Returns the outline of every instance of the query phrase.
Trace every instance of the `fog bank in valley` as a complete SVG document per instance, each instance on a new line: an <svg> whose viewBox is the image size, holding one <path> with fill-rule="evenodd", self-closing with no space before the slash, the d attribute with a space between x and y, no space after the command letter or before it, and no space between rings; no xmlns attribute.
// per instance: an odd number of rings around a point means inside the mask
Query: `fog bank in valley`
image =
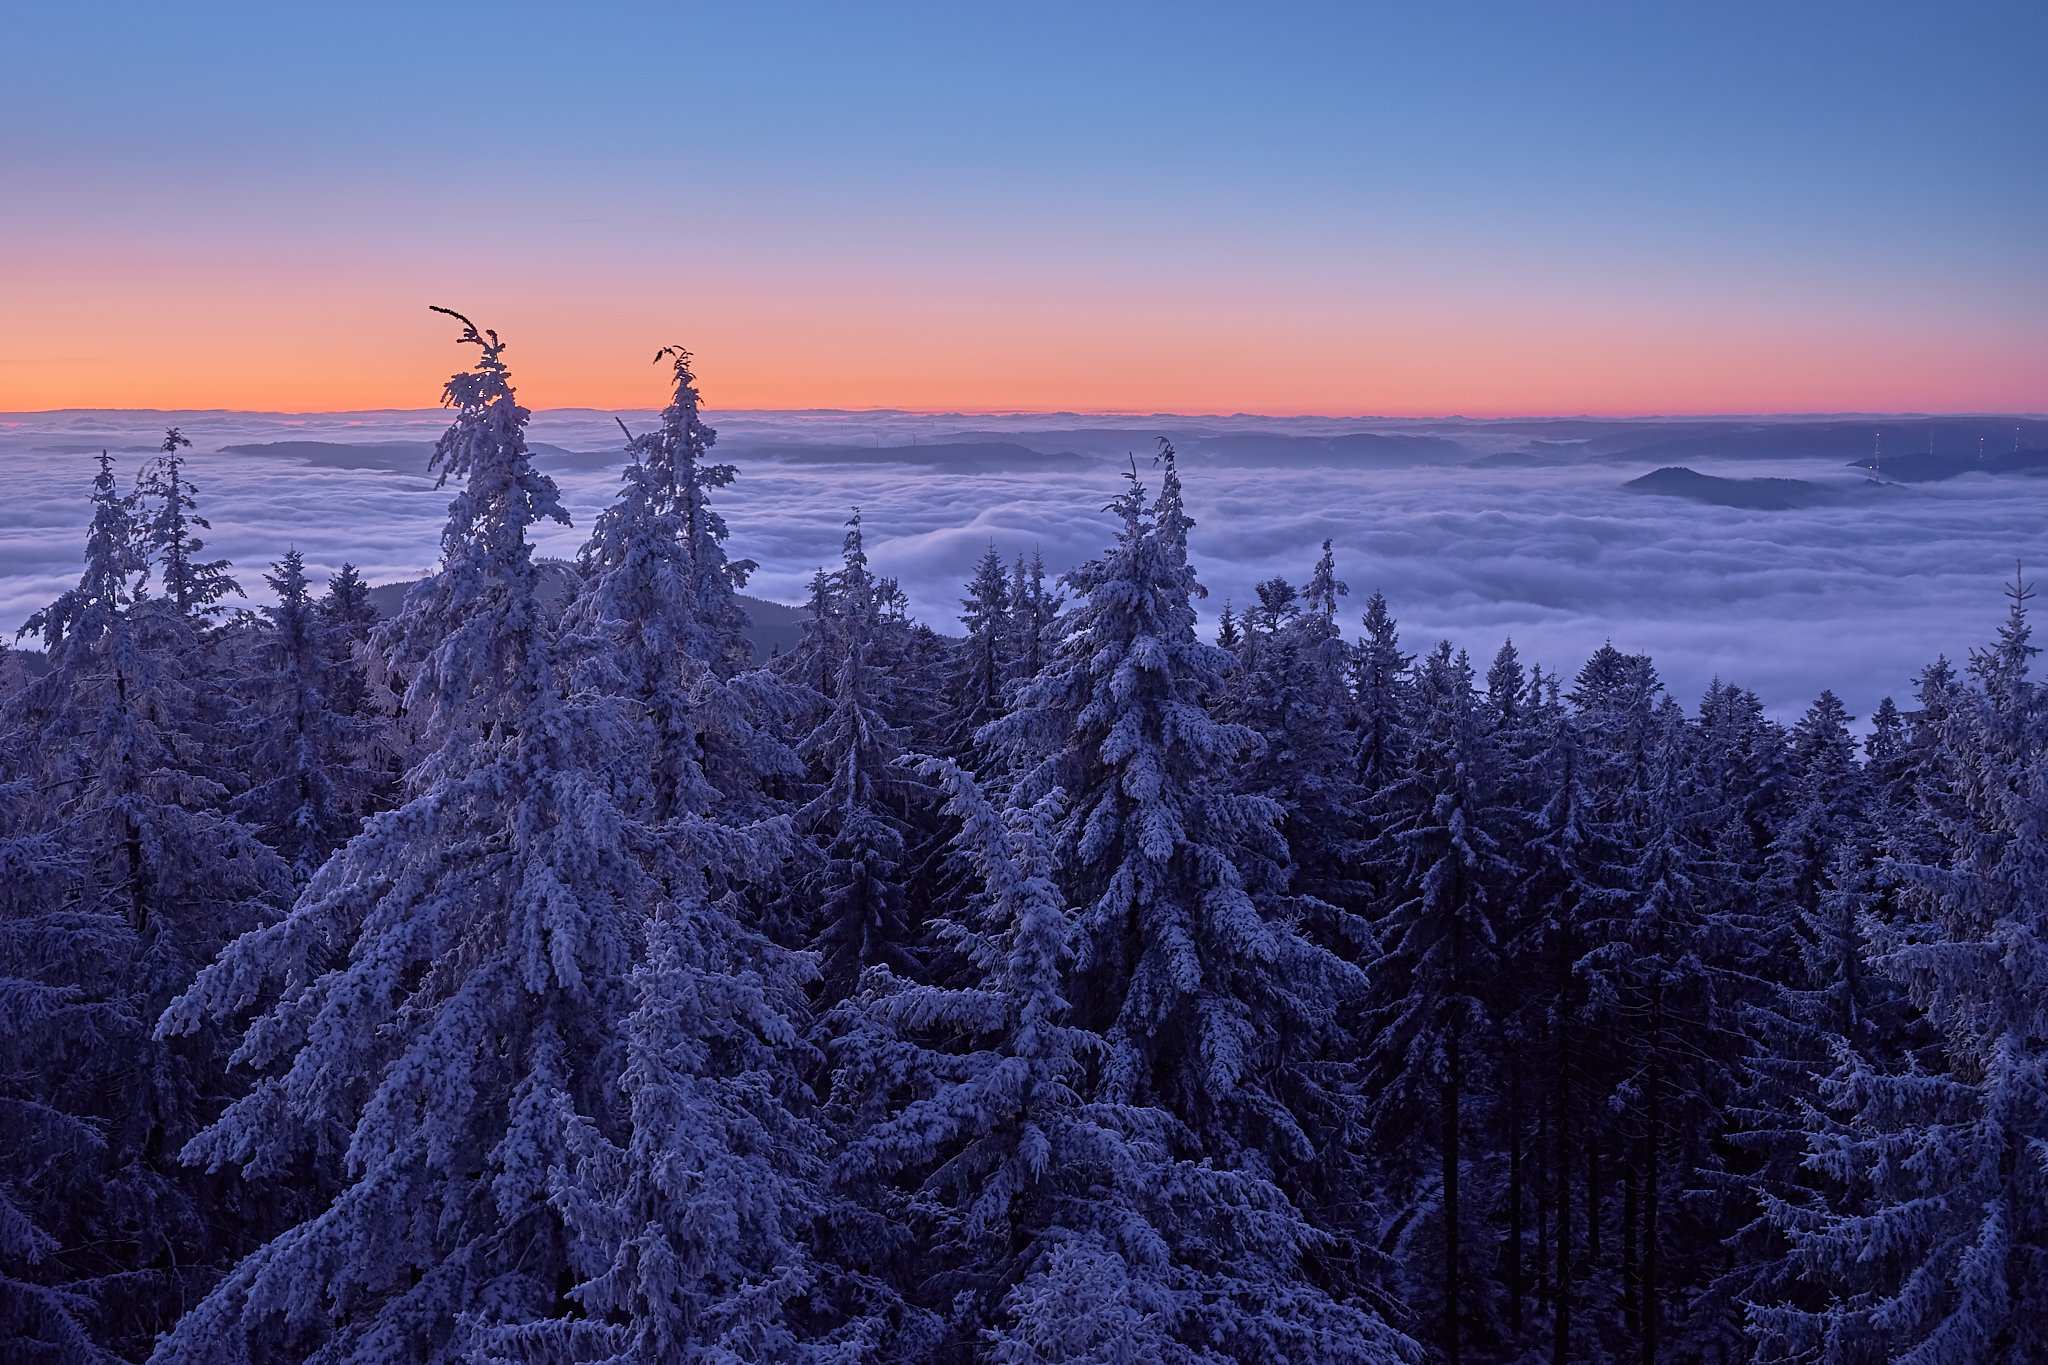
<svg viewBox="0 0 2048 1365"><path fill-rule="evenodd" d="M1100 553L1114 533L1101 509L1133 465L1150 482L1158 436L1180 450L1207 628L1266 577L1305 578L1326 537L1352 590L1347 625L1375 588L1387 595L1410 651L1447 637L1484 660L1510 635L1525 659L1570 672L1604 641L1653 655L1665 683L1689 706L1716 675L1752 688L1784 719L1830 686L1864 717L1883 694L1906 697L1913 673L1941 652L1955 659L1992 636L2015 558L2048 565L2048 479L2035 473L2048 428L2039 418L1901 418L1440 421L1043 415L1006 417L870 413L735 413L712 416L722 435L714 454L742 469L717 502L732 527L731 553L760 562L750 593L798 603L815 568L836 563L845 519L858 504L875 568L899 579L919 617L952 634L964 578L991 541L1007 556L1039 550L1054 571ZM449 496L426 471L426 454L448 417L433 410L318 415L104 412L0 415L8 497L0 513L0 625L9 630L77 580L93 453L115 450L124 487L171 423L195 440L189 465L212 529L207 552L231 557L252 601L264 601L263 568L294 545L318 579L347 559L375 583L431 571ZM652 413L540 412L530 428L539 465L559 481L576 525L535 527L542 553L570 558L617 485L621 440L615 416L640 432Z"/></svg>

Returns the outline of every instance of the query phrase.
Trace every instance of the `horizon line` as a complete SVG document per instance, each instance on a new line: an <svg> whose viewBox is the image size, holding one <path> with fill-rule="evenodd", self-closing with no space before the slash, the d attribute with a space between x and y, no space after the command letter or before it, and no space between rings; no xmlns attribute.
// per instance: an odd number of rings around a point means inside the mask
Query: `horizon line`
<svg viewBox="0 0 2048 1365"><path fill-rule="evenodd" d="M1000 409L824 408L724 408L702 404L701 412L739 417L752 415L947 418L1113 418L1131 420L1308 420L1377 422L1680 421L2008 418L2048 421L2048 412L1985 410L1915 411L1643 412L1604 412L1528 411L1505 413L1384 413L1274 412L1184 413L1119 409ZM30 420L89 414L267 417L438 416L451 410L445 406L414 408L354 408L322 409L73 407L0 412L0 428L26 424ZM585 404L528 409L534 417L555 413L635 414L660 412L662 407L646 406L605 408Z"/></svg>

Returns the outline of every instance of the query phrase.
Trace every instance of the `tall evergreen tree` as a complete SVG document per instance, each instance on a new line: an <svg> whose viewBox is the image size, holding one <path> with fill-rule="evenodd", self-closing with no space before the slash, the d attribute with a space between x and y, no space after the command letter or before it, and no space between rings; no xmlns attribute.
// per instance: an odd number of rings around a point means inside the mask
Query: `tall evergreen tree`
<svg viewBox="0 0 2048 1365"><path fill-rule="evenodd" d="M1095 1093L1100 1102L1160 1110L1181 1134L1175 1155L1207 1160L1236 1177L1230 1187L1182 1212L1159 1254L1192 1269L1216 1252L1206 1271L1235 1279L1247 1293L1277 1295L1264 1320L1324 1334L1326 1358L1342 1347L1365 1358L1392 1354L1394 1341L1368 1313L1342 1309L1290 1269L1319 1239L1272 1183L1318 1161L1318 1148L1299 1118L1314 1058L1343 993L1359 988L1352 968L1301 938L1272 902L1286 854L1273 829L1281 813L1269 799L1227 792L1226 769L1258 741L1248 730L1219 723L1207 712L1230 656L1195 637L1185 509L1169 444L1161 493L1149 506L1134 470L1128 490L1108 506L1123 523L1116 547L1065 576L1079 598L1053 663L1021 692L1019 709L985 733L1018 761L1017 800L1033 802L1059 788L1072 798L1053 839L1068 902L1082 906L1074 993L1078 1021L1106 1040ZM1243 1340L1235 1359L1273 1359L1293 1348L1271 1333ZM1249 1231L1256 1209L1268 1232L1214 1242L1202 1229L1216 1219Z"/></svg>
<svg viewBox="0 0 2048 1365"><path fill-rule="evenodd" d="M701 463L716 433L702 423L689 353L671 346L655 358L673 357L675 393L658 429L629 440L621 494L599 517L577 560L583 584L563 615L561 652L578 689L629 700L637 711L649 762L644 781L632 795L637 815L653 824L715 811L726 823L748 823L772 814L763 786L798 775L801 767L774 731L801 707L768 675L742 671L750 649L742 633L749 621L734 592L754 566L752 561L728 562L723 547L729 528L709 503L709 490L726 486L737 476L736 467Z"/></svg>
<svg viewBox="0 0 2048 1365"><path fill-rule="evenodd" d="M0 727L0 770L8 774L14 856L35 861L33 883L19 887L0 937L0 975L22 993L15 1044L35 1043L25 1072L9 1071L8 1098L30 1119L27 1135L76 1159L14 1187L35 1232L16 1232L34 1266L9 1278L39 1287L30 1335L76 1355L66 1315L90 1333L92 1349L132 1359L220 1274L236 1251L237 1229L207 1206L229 1190L179 1169L175 1154L223 1095L220 1055L211 1036L168 1045L149 1038L150 1023L227 939L274 916L290 885L284 867L244 826L220 813L226 790L210 776L219 764L191 725L198 692L208 685L191 621L168 600L142 598L144 530L114 485L111 459L101 454L80 584L26 623L44 638L50 669L9 698Z"/></svg>
<svg viewBox="0 0 2048 1365"><path fill-rule="evenodd" d="M458 317L481 360L446 385L457 418L435 447L431 467L465 484L451 504L440 572L417 583L381 640L410 682L405 704L421 726L426 756L408 772L406 804L378 816L316 875L287 919L239 939L164 1016L163 1034L249 1016L235 1060L257 1072L255 1087L186 1148L186 1158L273 1180L311 1157L339 1150L344 1185L322 1211L249 1256L159 1347L155 1360L229 1362L314 1354L327 1361L455 1360L499 1326L571 1313L572 1231L551 1199L551 1171L569 1168L620 1127L618 1041L634 1001L627 973L658 888L646 871L644 831L615 802L608 774L624 756L617 703L564 700L539 605L526 527L543 517L566 521L553 482L532 468L500 338Z"/></svg>
<svg viewBox="0 0 2048 1365"><path fill-rule="evenodd" d="M677 517L673 538L681 547L692 634L682 642L686 653L711 665L722 678L741 670L748 661L749 647L743 635L749 619L734 597L756 566L752 560L729 560L723 546L730 532L722 516L710 506L711 491L729 486L739 474L734 465L704 463L717 432L700 421L701 400L690 365L692 353L673 345L658 352L654 360L672 359L674 391L671 403L661 412L661 425L638 443L636 450L654 509Z"/></svg>
<svg viewBox="0 0 2048 1365"><path fill-rule="evenodd" d="M820 779L818 792L796 813L798 826L823 856L808 885L813 947L820 953L826 1002L835 1002L852 991L863 968L885 964L909 978L921 977L904 890L907 841L915 838L914 809L924 802L920 783L897 761L905 754L903 731L888 722L889 679L870 659L880 628L878 583L868 569L857 511L844 538L844 566L836 577L834 612L844 636L830 713L796 749Z"/></svg>
<svg viewBox="0 0 2048 1365"><path fill-rule="evenodd" d="M228 573L229 560L200 561L197 557L204 545L191 528L211 530L210 523L198 515L197 488L183 473L185 457L178 452L192 444L176 427L167 429L159 457L138 476L135 499L142 512L139 524L142 547L156 557L165 594L181 616L208 615L219 610L219 600L227 594L245 595Z"/></svg>
<svg viewBox="0 0 2048 1365"><path fill-rule="evenodd" d="M328 702L343 715L357 718L375 709L365 670L364 655L379 614L369 597L370 589L352 564L345 562L335 574L331 575L325 592L313 607L319 619L328 628L327 637L334 652L329 672L330 686Z"/></svg>
<svg viewBox="0 0 2048 1365"><path fill-rule="evenodd" d="M345 562L340 569L330 576L326 591L316 605L316 610L331 624L346 634L351 641L364 641L380 615L369 597L370 589L353 564Z"/></svg>
<svg viewBox="0 0 2048 1365"><path fill-rule="evenodd" d="M1487 1096L1499 1058L1496 1000L1509 865L1502 853L1519 832L1502 798L1500 762L1488 735L1468 659L1444 641L1417 667L1414 748L1408 777L1382 792L1394 875L1372 935L1379 950L1370 967L1368 1091L1373 1096L1375 1137L1417 1156L1433 1147L1437 1161L1423 1187L1439 1211L1429 1230L1439 1273L1410 1300L1426 1296L1435 1303L1441 1358L1454 1365L1471 1330L1474 1287L1484 1280L1465 1271L1469 1223L1484 1225L1462 1198L1461 1176L1477 1165L1466 1132L1475 1127L1474 1098ZM1417 1282L1423 1254L1410 1255Z"/></svg>
<svg viewBox="0 0 2048 1365"><path fill-rule="evenodd" d="M1810 1277L1836 1288L1835 1300L1805 1321L1809 1350L1830 1361L2015 1362L2048 1356L2048 1064L2042 1060L2048 1033L2048 867L2039 835L2048 806L2048 709L2027 670L2032 653L2026 584L2014 582L2010 614L1994 646L1972 657L1975 688L1935 696L1947 711L1938 739L1952 789L1933 815L1953 858L1946 866L1899 859L1892 866L1909 891L1900 920L1865 919L1877 967L1902 982L1943 1039L1947 1072L1862 1066L1850 1055L1822 1091L1836 1120L1816 1123L1809 1162L1849 1191L1848 1206L1829 1213L1783 1211L1796 1252ZM1784 1330L1789 1315L1779 1313L1769 1324Z"/></svg>
<svg viewBox="0 0 2048 1365"><path fill-rule="evenodd" d="M1304 930L1313 941L1344 956L1356 956L1362 943L1361 921L1366 890L1358 870L1364 854L1364 799L1352 754L1354 707L1347 676L1352 658L1336 623L1336 598L1349 590L1336 576L1331 542L1325 540L1322 555L1299 598L1306 604L1269 632L1253 627L1259 643L1239 649L1239 666L1217 711L1221 718L1253 730L1262 742L1237 768L1234 789L1274 799L1283 810L1282 830L1291 859L1288 880Z"/></svg>
<svg viewBox="0 0 2048 1365"><path fill-rule="evenodd" d="M376 729L372 716L346 710L360 684L336 626L318 612L309 594L301 555L292 548L265 579L278 596L278 605L261 609L267 625L250 655L250 669L237 683L245 711L235 728L242 739L230 761L246 785L229 807L289 863L300 886L359 829L381 781L373 764Z"/></svg>
<svg viewBox="0 0 2048 1365"><path fill-rule="evenodd" d="M1045 588L1046 569L1041 554L1035 549L1028 564L1020 553L1013 565L1008 606L1014 676L1021 678L1035 677L1044 665L1052 631L1060 608L1059 595Z"/></svg>
<svg viewBox="0 0 2048 1365"><path fill-rule="evenodd" d="M1406 675L1413 658L1400 652L1397 624L1382 593L1374 591L1363 618L1364 633L1354 660L1354 688L1358 708L1357 735L1359 776L1369 794L1396 780L1405 765L1410 684Z"/></svg>
<svg viewBox="0 0 2048 1365"><path fill-rule="evenodd" d="M962 604L961 620L970 633L961 647L957 678L953 687L953 734L947 750L957 755L967 755L979 728L1000 716L1005 708L1005 684L1016 672L1009 652L1015 632L1011 617L1010 586L1001 558L992 544L977 565ZM1028 601L1023 604L1025 611L1032 609Z"/></svg>

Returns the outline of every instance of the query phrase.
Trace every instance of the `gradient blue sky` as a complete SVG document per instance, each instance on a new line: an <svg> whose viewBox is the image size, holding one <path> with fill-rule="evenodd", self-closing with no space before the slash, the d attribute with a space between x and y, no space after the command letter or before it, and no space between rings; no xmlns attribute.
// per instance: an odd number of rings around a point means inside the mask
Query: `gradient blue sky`
<svg viewBox="0 0 2048 1365"><path fill-rule="evenodd" d="M2048 4L1630 3L1231 6L458 5L8 5L0 127L0 409L151 406L298 409L428 405L448 367L447 336L423 305L446 302L507 333L531 405L646 406L659 400L654 345L689 343L715 406L1437 413L2048 409Z"/></svg>

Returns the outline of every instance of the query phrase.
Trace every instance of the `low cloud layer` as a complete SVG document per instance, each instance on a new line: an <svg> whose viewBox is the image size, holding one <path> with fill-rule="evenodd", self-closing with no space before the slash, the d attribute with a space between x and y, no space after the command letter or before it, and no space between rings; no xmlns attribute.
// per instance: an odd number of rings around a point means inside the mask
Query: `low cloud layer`
<svg viewBox="0 0 2048 1365"><path fill-rule="evenodd" d="M1099 553L1115 533L1101 506L1121 489L1132 451L1140 477L1156 488L1150 437L1168 433L1180 446L1208 628L1226 600L1248 602L1254 583L1278 573L1300 583L1328 537L1351 589L1345 624L1354 624L1371 590L1386 592L1411 650L1448 637L1483 662L1511 634L1524 659L1571 672L1603 641L1653 654L1666 683L1689 705L1716 675L1753 688L1785 719L1830 686L1862 717L1887 693L1904 700L1914 672L1941 652L1957 659L1988 640L2005 611L2000 589L2018 558L2048 564L2048 478L1968 474L1936 484L1880 485L1844 464L1835 425L1802 456L1797 441L1689 436L1685 464L1704 475L1801 479L1831 494L1814 505L1760 511L1627 491L1623 484L1672 459L1617 424L1434 424L1238 418L954 418L888 414L726 414L718 455L741 465L742 477L718 501L733 529L732 552L762 564L751 591L795 603L814 569L835 565L850 508L860 506L873 564L900 579L919 616L953 633L964 577L990 543L1008 557L1038 549L1056 571ZM400 446L431 441L448 419L434 412L299 417L98 412L0 417L8 499L0 511L0 624L9 630L77 580L94 452L114 448L124 489L171 421L195 440L189 468L213 528L207 553L229 556L253 601L264 601L263 568L293 545L320 576L351 560L374 582L413 577L433 567L449 494ZM542 553L570 557L617 486L618 428L609 412L539 413L531 434L576 523L539 530ZM957 461L855 463L862 446L889 462L890 448L998 442L1086 458L1006 467L985 452ZM1943 437L1928 423L1927 443L1977 441L1963 426ZM1386 439L1345 444L1329 438L1362 433ZM383 446L358 456L319 448ZM618 414L640 431L652 414ZM298 449L224 451L287 442Z"/></svg>

